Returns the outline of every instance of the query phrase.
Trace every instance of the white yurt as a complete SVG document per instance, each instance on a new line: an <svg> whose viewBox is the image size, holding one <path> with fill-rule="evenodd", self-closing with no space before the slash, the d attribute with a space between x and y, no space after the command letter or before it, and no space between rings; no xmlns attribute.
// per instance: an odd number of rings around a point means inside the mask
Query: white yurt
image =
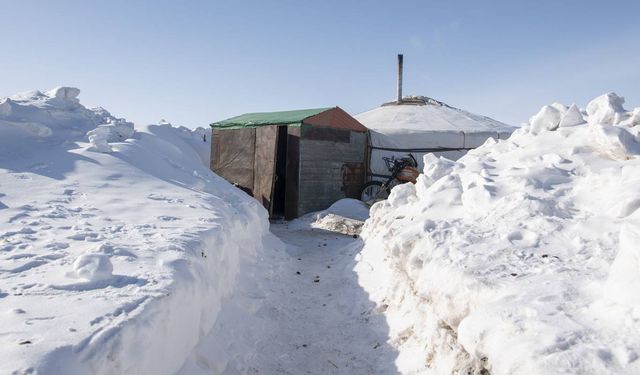
<svg viewBox="0 0 640 375"><path fill-rule="evenodd" d="M369 135L370 162L369 169L370 176L374 179L384 178L390 174L382 157L405 157L410 153L418 160L420 172L423 168L423 155L430 153L456 161L469 150L481 145L489 138L506 139L516 128L490 118L474 114L448 105L434 99L422 96L403 97L401 101L393 101L354 117L370 130Z"/></svg>
<svg viewBox="0 0 640 375"><path fill-rule="evenodd" d="M516 128L485 116L478 115L459 109L425 96L402 96L403 76L403 54L397 54L397 99L372 110L354 116L359 122L369 129L369 159L368 176L370 180L382 180L391 176L383 158L402 158L411 153L418 163L419 172L424 169L423 156L430 153L456 161L469 150L481 146L488 138L507 139Z"/></svg>

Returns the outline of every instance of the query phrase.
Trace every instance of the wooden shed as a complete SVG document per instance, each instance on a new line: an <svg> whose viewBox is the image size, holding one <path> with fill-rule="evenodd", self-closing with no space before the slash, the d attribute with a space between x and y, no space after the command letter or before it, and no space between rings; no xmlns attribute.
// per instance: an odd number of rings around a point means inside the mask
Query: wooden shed
<svg viewBox="0 0 640 375"><path fill-rule="evenodd" d="M339 107L263 113L251 113L212 123L211 170L244 190L260 201L273 217L295 218L309 212L325 209L338 200L345 197L358 198L366 177L367 128Z"/></svg>

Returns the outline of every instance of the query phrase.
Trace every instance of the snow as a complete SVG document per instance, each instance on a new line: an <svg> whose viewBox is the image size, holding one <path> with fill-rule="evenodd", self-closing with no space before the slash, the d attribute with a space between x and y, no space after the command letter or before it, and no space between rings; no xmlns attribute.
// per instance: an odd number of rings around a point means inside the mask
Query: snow
<svg viewBox="0 0 640 375"><path fill-rule="evenodd" d="M410 149L448 148L455 149L465 149L479 147L487 138L506 139L516 128L490 118L474 114L448 105L427 97L405 97L414 104L393 105L385 105L354 116L357 120L370 129L370 145L374 147L405 150ZM381 175L390 175L381 157L405 157L408 152L376 149L372 149L371 162L371 169L373 173ZM464 150L438 152L437 155L454 160L465 154ZM412 151L422 169L422 158L427 152Z"/></svg>
<svg viewBox="0 0 640 375"><path fill-rule="evenodd" d="M336 202L329 207L326 211L330 213L355 220L359 220L364 221L369 217L369 207L364 203L358 200L349 198L345 198Z"/></svg>
<svg viewBox="0 0 640 375"><path fill-rule="evenodd" d="M610 298L619 303L631 307L640 306L640 294L636 291L640 290L640 253L637 245L640 240L640 231L638 226L623 224L621 228L619 238L620 248L618 253L611 265L607 282L606 287ZM640 205L640 201L636 201L635 206Z"/></svg>
<svg viewBox="0 0 640 375"><path fill-rule="evenodd" d="M355 199L340 200L326 210L287 222L269 224L267 212L253 199L209 171L210 132L174 126L165 121L138 127L99 108L88 109L79 102L79 89L60 87L46 92L34 91L0 99L0 223L0 374L79 373L238 374L253 373L410 374L635 374L640 372L640 251L640 108L625 110L623 98L611 92L595 99L583 109L558 103L544 107L506 141L502 137L503 124L426 99L424 105L383 106L371 115L394 140L424 142L428 133L454 145L464 133L463 143L476 148L455 162L435 154L424 154L418 183L396 186L388 199L369 208Z"/></svg>
<svg viewBox="0 0 640 375"><path fill-rule="evenodd" d="M79 256L73 263L73 271L72 275L90 281L96 281L110 279L112 276L113 270L113 266L108 255L102 254L97 254L87 253Z"/></svg>
<svg viewBox="0 0 640 375"><path fill-rule="evenodd" d="M369 216L369 207L365 203L355 199L347 198L339 200L323 211L309 213L292 221L289 225L289 227L296 230L309 229L313 228L350 235L359 234L365 221Z"/></svg>
<svg viewBox="0 0 640 375"><path fill-rule="evenodd" d="M276 246L279 251L262 252L260 262L243 269L253 277L245 278L235 294L227 303L211 334L203 340L179 373L193 375L219 373L226 375L239 374L342 374L348 375L397 374L394 362L397 351L388 343L388 327L384 317L360 285L354 269L355 259L362 245L360 239L321 229L311 228L296 229L288 223L273 223L272 230L283 242ZM225 371L217 372L218 364L224 364Z"/></svg>
<svg viewBox="0 0 640 375"><path fill-rule="evenodd" d="M87 133L88 139L92 146L89 150L108 153L114 151L108 143L123 141L132 138L134 135L134 127L132 123L120 120L117 120L113 123L103 124L92 130Z"/></svg>
<svg viewBox="0 0 640 375"><path fill-rule="evenodd" d="M616 93L607 93L596 98L589 103L586 108L586 113L588 114L590 122L594 124L598 124L611 125L618 122L621 114L625 114L626 112L623 107L624 102L624 98L619 97Z"/></svg>
<svg viewBox="0 0 640 375"><path fill-rule="evenodd" d="M490 140L456 161L425 155L425 168L416 185L406 184L395 187L387 201L375 204L361 234L365 244L355 269L360 283L384 312L389 326L390 343L399 351L395 363L402 374L544 374L635 374L640 372L640 302L637 291L640 286L640 257L637 246L640 234L640 176L638 109L629 112L623 107L624 99L610 92L593 100L583 111L557 103L547 106L507 140Z"/></svg>
<svg viewBox="0 0 640 375"><path fill-rule="evenodd" d="M530 123L532 133L538 133L545 130L554 130L558 128L563 118L564 113L568 110L562 104L556 103L549 105L543 106L540 111L529 120L529 125Z"/></svg>
<svg viewBox="0 0 640 375"><path fill-rule="evenodd" d="M145 373L169 374L177 372L211 330L245 276L243 269L256 262L261 252L278 242L269 232L267 214L259 204L208 170L210 141L204 129L191 130L164 124L136 127L101 108L88 109L78 102L79 89L60 87L46 92L32 91L0 100L0 318L0 373L82 374Z"/></svg>
<svg viewBox="0 0 640 375"><path fill-rule="evenodd" d="M585 123L583 115L575 104L572 104L564 114L560 120L559 127L568 127L580 125Z"/></svg>

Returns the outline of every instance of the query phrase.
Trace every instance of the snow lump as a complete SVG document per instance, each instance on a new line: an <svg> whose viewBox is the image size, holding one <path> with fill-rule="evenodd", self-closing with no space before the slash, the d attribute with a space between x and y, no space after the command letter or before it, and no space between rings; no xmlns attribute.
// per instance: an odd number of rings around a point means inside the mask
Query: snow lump
<svg viewBox="0 0 640 375"><path fill-rule="evenodd" d="M98 281L112 278L113 266L108 256L103 254L96 254L86 253L88 254L83 254L76 258L73 265L74 274L78 277L90 281Z"/></svg>

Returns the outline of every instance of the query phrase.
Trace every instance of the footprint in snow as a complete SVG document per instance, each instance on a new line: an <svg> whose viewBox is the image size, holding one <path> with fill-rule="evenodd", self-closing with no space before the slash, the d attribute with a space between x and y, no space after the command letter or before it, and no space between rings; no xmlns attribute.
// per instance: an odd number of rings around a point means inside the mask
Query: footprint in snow
<svg viewBox="0 0 640 375"><path fill-rule="evenodd" d="M172 216L163 215L156 217L160 220L165 221L174 221L181 220L180 218Z"/></svg>
<svg viewBox="0 0 640 375"><path fill-rule="evenodd" d="M69 246L69 244L65 242L53 242L46 245L45 248L53 250L58 250L67 249Z"/></svg>
<svg viewBox="0 0 640 375"><path fill-rule="evenodd" d="M148 199L159 201L164 201L168 203L184 203L184 199L174 198L170 198L166 196L152 193L147 196Z"/></svg>
<svg viewBox="0 0 640 375"><path fill-rule="evenodd" d="M78 233L66 237L69 239L80 241L85 241L94 242L102 240L102 236L100 234L92 232L80 232L82 233Z"/></svg>
<svg viewBox="0 0 640 375"><path fill-rule="evenodd" d="M47 261L42 259L36 259L38 260L33 260L26 263L22 265L7 271L7 272L15 274L18 273L24 272L43 265L47 263Z"/></svg>
<svg viewBox="0 0 640 375"><path fill-rule="evenodd" d="M20 259L36 257L36 254L32 253L20 253L22 254L18 254L7 257L6 260L20 260Z"/></svg>
<svg viewBox="0 0 640 375"><path fill-rule="evenodd" d="M106 180L118 180L123 177L123 174L119 173L115 173L105 177Z"/></svg>
<svg viewBox="0 0 640 375"><path fill-rule="evenodd" d="M37 232L36 231L29 227L25 227L17 231L13 231L5 232L4 234L0 235L0 239L5 238L12 237L17 235L26 234L26 235L30 234L34 234Z"/></svg>
<svg viewBox="0 0 640 375"><path fill-rule="evenodd" d="M133 259L137 259L138 257L137 255L130 251L125 247L109 244L111 243L104 243L98 247L97 252L103 254L111 256L118 256Z"/></svg>

